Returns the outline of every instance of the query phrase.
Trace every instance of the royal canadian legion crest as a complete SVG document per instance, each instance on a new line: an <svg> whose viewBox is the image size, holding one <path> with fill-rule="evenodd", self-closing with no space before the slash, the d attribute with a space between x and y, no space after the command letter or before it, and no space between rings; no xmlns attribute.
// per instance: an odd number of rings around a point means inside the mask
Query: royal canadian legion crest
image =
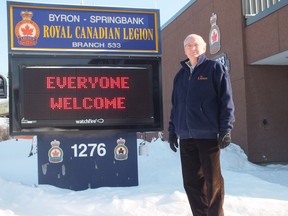
<svg viewBox="0 0 288 216"><path fill-rule="evenodd" d="M114 150L114 156L115 160L127 160L128 158L128 149L125 145L125 139L119 138L117 141L117 145Z"/></svg>
<svg viewBox="0 0 288 216"><path fill-rule="evenodd" d="M215 54L219 51L220 51L221 46L220 43L220 30L217 24L216 25L217 19L217 15L213 13L212 12L212 16L210 18L210 22L211 28L209 34L209 38L210 52L211 54Z"/></svg>
<svg viewBox="0 0 288 216"><path fill-rule="evenodd" d="M33 13L30 11L21 11L20 16L21 14L22 20L19 22L18 22L15 28L15 34L18 40L18 43L23 46L35 46L37 43L38 37L39 39L40 31L39 26L34 22L32 21Z"/></svg>
<svg viewBox="0 0 288 216"><path fill-rule="evenodd" d="M51 146L52 146L48 152L49 162L52 163L59 163L63 161L63 150L59 147L60 145L60 141L56 140L54 140L50 142Z"/></svg>

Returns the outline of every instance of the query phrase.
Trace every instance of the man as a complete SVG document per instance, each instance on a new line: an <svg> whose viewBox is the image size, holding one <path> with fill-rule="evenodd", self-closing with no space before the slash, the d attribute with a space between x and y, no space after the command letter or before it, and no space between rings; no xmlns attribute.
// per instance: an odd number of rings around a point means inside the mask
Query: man
<svg viewBox="0 0 288 216"><path fill-rule="evenodd" d="M232 90L229 75L224 66L216 61L208 59L205 55L206 49L206 44L201 36L194 34L189 34L184 41L184 53L189 58L181 62L181 68L174 78L172 97L172 106L169 127L169 143L172 150L176 152L178 147L178 138L180 141L180 152L184 187L194 216L223 216L224 188L224 181L221 173L220 160L220 148L224 148L231 143L231 131L233 127L234 119L234 105L232 97Z"/></svg>

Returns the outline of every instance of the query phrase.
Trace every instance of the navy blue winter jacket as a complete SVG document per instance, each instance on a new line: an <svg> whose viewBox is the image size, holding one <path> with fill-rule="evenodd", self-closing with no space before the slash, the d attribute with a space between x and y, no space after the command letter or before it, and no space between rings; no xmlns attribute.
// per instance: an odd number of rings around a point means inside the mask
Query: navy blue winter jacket
<svg viewBox="0 0 288 216"><path fill-rule="evenodd" d="M216 61L208 59L203 53L198 59L198 62L193 71L191 73L189 65L187 65L188 59L181 62L182 67L176 75L174 79L172 95L172 107L168 131L170 135L176 134L182 139L192 138L199 139L217 139L217 135L220 133L226 133L232 131L234 120L234 105L232 97L232 92L229 74L225 69L223 65Z"/></svg>

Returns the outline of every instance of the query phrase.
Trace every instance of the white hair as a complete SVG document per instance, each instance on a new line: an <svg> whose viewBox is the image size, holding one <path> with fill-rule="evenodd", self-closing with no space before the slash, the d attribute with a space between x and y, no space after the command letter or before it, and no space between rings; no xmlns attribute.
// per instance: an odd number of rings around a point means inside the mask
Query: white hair
<svg viewBox="0 0 288 216"><path fill-rule="evenodd" d="M195 34L190 34L185 38L184 43L184 48L185 46L187 43L187 41L191 38L195 38L193 39L197 40L206 47L206 43L203 38L199 35Z"/></svg>

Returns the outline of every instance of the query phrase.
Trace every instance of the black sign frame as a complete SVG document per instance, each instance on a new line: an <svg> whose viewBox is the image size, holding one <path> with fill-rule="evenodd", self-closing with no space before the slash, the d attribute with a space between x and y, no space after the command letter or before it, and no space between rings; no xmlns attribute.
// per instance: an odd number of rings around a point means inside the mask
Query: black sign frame
<svg viewBox="0 0 288 216"><path fill-rule="evenodd" d="M106 130L125 130L138 132L145 131L158 131L163 129L161 70L161 57L153 57L101 56L94 57L92 56L76 56L57 55L53 56L21 55L10 56L9 71L14 71L11 75L11 80L10 93L11 97L10 102L10 132L15 135L20 134L37 134L46 133L50 131L54 133L58 131L68 131L72 132L77 131ZM95 114L95 118L85 117L82 120L82 124L71 124L72 120L79 120L79 114L77 119L69 119L69 121L63 121L63 119L57 118L52 119L45 116L41 119L26 119L25 116L25 109L29 106L26 101L28 97L25 96L25 84L23 75L30 75L24 72L26 68L38 68L58 68L86 68L90 69L102 67L107 68L121 68L122 74L125 73L125 69L142 68L142 73L148 73L146 83L144 79L139 85L148 85L146 89L152 92L146 96L147 101L144 104L135 98L141 98L139 95L147 94L147 92L141 92L141 88L136 88L135 96L133 100L140 104L132 109L138 109L140 105L150 107L150 112L154 114L148 118L144 113L134 118L125 118L125 116L115 117L109 119L109 114L104 118L99 117ZM39 83L35 77L31 76L32 82L28 83L33 86L33 82L40 87ZM148 100L153 104L146 104ZM33 71L37 74L37 69ZM39 109L34 110L39 112ZM41 112L39 116L41 117Z"/></svg>

